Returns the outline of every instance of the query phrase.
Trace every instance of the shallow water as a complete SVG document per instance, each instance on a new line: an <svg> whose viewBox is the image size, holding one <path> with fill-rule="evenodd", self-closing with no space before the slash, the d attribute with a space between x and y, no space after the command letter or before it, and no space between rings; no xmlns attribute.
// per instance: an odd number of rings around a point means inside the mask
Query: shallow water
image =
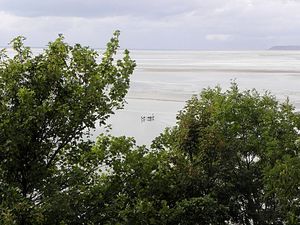
<svg viewBox="0 0 300 225"><path fill-rule="evenodd" d="M178 51L131 51L131 57L137 61L137 67L131 78L131 86L126 99L128 103L123 110L119 110L109 121L112 125L111 133L118 136L123 135L135 137L138 144L150 144L154 137L158 136L161 131L166 127L175 125L177 112L183 107L185 103L193 94L197 94L204 88L219 85L225 90L229 87L231 81L235 80L241 89L249 89L256 88L259 92L271 91L278 99L282 101L289 97L290 101L300 110L300 51L236 51L232 52ZM153 113L155 117L154 121L141 122L141 116L153 115ZM95 132L94 137L104 130L98 128Z"/></svg>
<svg viewBox="0 0 300 225"><path fill-rule="evenodd" d="M203 88L212 87L218 85L226 90L230 85L231 81L235 80L241 89L256 89L261 92L269 91L282 101L289 97L291 103L295 105L296 110L300 110L300 51L149 51L131 51L131 57L137 61L137 67L131 78L131 86L126 99L128 103L123 110L119 110L108 121L112 126L111 134L118 136L123 135L135 137L137 144L144 144L149 145L153 139L161 133L166 127L175 125L177 112L182 109L186 101L194 94L200 93ZM154 121L141 122L141 116L148 116L154 114ZM92 137L94 138L105 129L97 127ZM42 53L43 49L37 48L33 49L34 54ZM12 49L8 49L8 54L13 55Z"/></svg>

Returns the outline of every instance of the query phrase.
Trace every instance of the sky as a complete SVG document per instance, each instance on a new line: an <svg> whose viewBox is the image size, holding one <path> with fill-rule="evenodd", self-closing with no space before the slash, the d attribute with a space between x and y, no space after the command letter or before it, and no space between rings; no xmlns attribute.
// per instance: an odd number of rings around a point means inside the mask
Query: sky
<svg viewBox="0 0 300 225"><path fill-rule="evenodd" d="M126 0L0 0L0 46L7 46L11 39L19 35L27 37L26 44L30 46L41 47L46 46L49 41L53 41L60 33L64 34L66 41L72 44L78 43L95 48L103 48L116 29L121 31L120 43L121 48L138 49L213 50L263 50L275 45L300 45L300 0Z"/></svg>

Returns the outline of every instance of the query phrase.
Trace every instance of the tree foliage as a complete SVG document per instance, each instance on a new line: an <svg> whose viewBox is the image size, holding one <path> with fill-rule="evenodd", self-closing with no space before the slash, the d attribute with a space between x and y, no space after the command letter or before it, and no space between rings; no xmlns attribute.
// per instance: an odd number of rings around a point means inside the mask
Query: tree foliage
<svg viewBox="0 0 300 225"><path fill-rule="evenodd" d="M238 224L299 224L299 125L299 115L294 112L294 107L287 102L279 103L271 94L260 95L256 90L240 91L234 82L228 91L222 92L220 88L202 90L200 95L192 98L178 115L178 121L175 127L167 130L154 142L153 147L175 154L180 159L174 164L174 168L178 167L177 173L185 173L182 195L188 198L199 197L203 198L210 196L218 206L222 206L226 215L220 220Z"/></svg>
<svg viewBox="0 0 300 225"><path fill-rule="evenodd" d="M95 143L87 139L97 120L102 126L115 109L122 108L129 85L129 77L136 65L126 50L123 59L114 60L119 44L118 40L119 32L116 32L107 46L102 58L98 61L99 54L93 50L79 45L71 46L65 43L61 35L41 54L34 56L28 47L23 45L24 38L18 37L12 41L12 46L16 53L11 59L2 50L0 71L0 224L187 224L239 224L250 225L285 224L294 225L300 223L300 175L299 140L300 117L288 101L280 103L270 93L260 94L254 90L241 91L234 82L228 91L222 91L220 87L204 89L198 96L193 96L178 114L176 126L167 129L153 141L151 148L136 145L133 138L100 135Z"/></svg>
<svg viewBox="0 0 300 225"><path fill-rule="evenodd" d="M299 124L299 115L293 112L293 108L288 102L280 103L271 95L267 93L262 95L255 91L240 91L235 83L228 91L224 92L219 88L205 90L187 102L186 106L178 115L177 126L169 128L154 141L151 149L141 146L136 146L133 139L100 136L92 149L99 156L98 163L103 170L88 198L82 207L85 211L88 207L88 216L85 220L97 224L281 224L299 224L299 136L298 132Z"/></svg>
<svg viewBox="0 0 300 225"><path fill-rule="evenodd" d="M120 31L116 31L112 39L108 42L107 47L100 61L98 59L99 53L89 48L78 44L71 46L64 42L63 36L59 36L54 42L50 42L46 49L40 55L33 55L29 47L23 46L24 37L16 37L11 43L15 55L11 58L7 56L5 50L1 50L0 75L0 147L1 197L0 201L2 212L7 221L12 220L17 221L21 224L37 223L43 220L42 212L35 211L37 205L44 204L44 199L49 195L55 194L51 188L62 173L68 172L69 168L65 168L65 158L80 150L84 142L82 137L89 134L90 129L94 128L97 120L102 126L114 109L122 108L129 85L129 77L135 67L135 63L129 56L129 52L125 50L123 59L114 60L119 44L118 37ZM59 191L63 191L62 183Z"/></svg>

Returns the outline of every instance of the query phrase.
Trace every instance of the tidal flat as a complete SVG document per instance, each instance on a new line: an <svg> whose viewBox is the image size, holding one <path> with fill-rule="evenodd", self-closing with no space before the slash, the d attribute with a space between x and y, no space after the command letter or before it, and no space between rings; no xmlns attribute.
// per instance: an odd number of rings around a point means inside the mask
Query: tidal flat
<svg viewBox="0 0 300 225"><path fill-rule="evenodd" d="M131 78L131 83L129 91L126 98L127 103L124 109L117 111L108 121L112 126L110 133L117 136L125 135L134 137L138 144L144 144L149 145L153 139L157 136L167 127L175 126L176 121L176 114L184 107L185 103L192 95L200 93L203 88L219 86L225 91L233 80L238 84L241 90L252 89L254 88L262 93L269 91L279 99L277 100L284 101L288 98L298 111L300 107L300 51L144 51L131 51L131 57L136 60L137 66L135 71ZM141 121L141 117L150 115L154 115L154 120L150 121ZM103 132L103 128L97 128L93 136L96 137L99 133Z"/></svg>

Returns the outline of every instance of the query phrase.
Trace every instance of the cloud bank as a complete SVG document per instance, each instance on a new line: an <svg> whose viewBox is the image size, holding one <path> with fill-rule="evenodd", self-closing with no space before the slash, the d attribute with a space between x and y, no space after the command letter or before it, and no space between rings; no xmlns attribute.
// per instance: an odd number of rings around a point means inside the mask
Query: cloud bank
<svg viewBox="0 0 300 225"><path fill-rule="evenodd" d="M136 49L210 49L214 50L259 49L266 49L273 45L300 45L300 0L209 0L211 1L195 0L184 1L174 0L133 0L129 1L115 0L106 1L102 0L46 0L42 1L32 0L0 0L0 45L5 45L14 37L21 34L28 38L27 44L34 46L45 46L47 42L56 38L58 33L64 33L68 42L73 43L77 42L94 47L103 47L115 29L121 30L121 47Z"/></svg>

